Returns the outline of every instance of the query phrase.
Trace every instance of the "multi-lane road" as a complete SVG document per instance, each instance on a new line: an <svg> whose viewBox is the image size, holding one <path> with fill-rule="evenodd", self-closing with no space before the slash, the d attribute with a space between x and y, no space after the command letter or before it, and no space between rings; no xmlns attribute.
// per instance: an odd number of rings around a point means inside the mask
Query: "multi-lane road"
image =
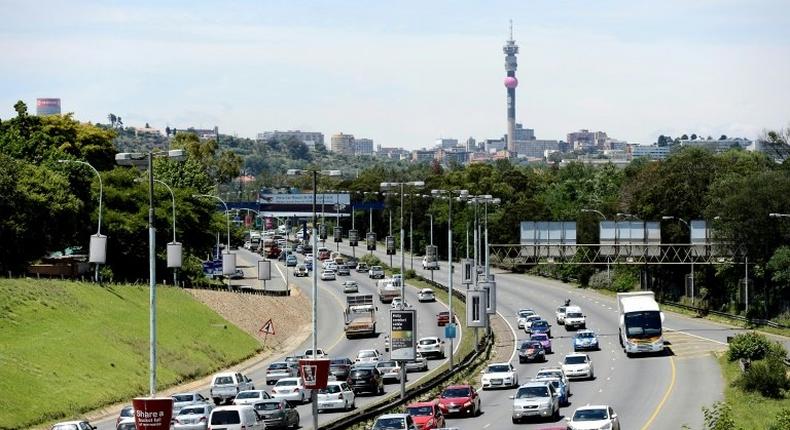
<svg viewBox="0 0 790 430"><path fill-rule="evenodd" d="M336 281L318 281L319 286L317 303L318 327L317 345L331 357L348 357L353 360L360 349L378 349L385 357L389 355L384 350L384 334L389 332L389 304L378 303L375 281L368 278L367 273L359 273L352 271L350 276L338 276ZM345 295L342 290L342 283L345 279L358 281L360 294L373 294L378 308L377 317L377 330L380 334L375 337L352 339L346 339L344 332L343 310L345 306ZM448 308L441 302L418 303L416 290L406 288L406 301L417 310L417 337L443 335L443 328L436 325L436 314ZM270 392L272 387L265 384L266 364L283 359L286 355L301 354L312 347L312 342L309 338L294 350L279 356L272 357L259 365L254 366L247 374L254 382L256 389L265 389ZM312 298L312 277L293 277L293 267L287 268L279 261L272 270L272 284L284 283L285 270L289 271L289 284L300 289L308 298ZM256 262L260 257L256 254L240 248L236 251L240 266L244 266L246 284L255 279ZM302 429L312 429L311 404L298 405ZM101 430L114 430L116 416L110 416L94 423ZM362 394L355 400L358 408L379 400L383 397ZM342 416L343 412L327 412L320 415L319 424L327 423ZM408 384L415 382L428 372L408 372L407 377ZM399 383L387 383L384 396L399 392ZM446 361L443 360L428 360L429 372ZM194 390L208 397L209 387L206 385Z"/></svg>
<svg viewBox="0 0 790 430"><path fill-rule="evenodd" d="M722 398L723 384L719 367L711 352L726 349L726 338L737 333L738 329L703 320L667 313L664 325L671 352L664 356L627 358L620 347L617 336L617 310L614 298L589 290L578 289L552 280L497 271L497 309L517 334L519 340L527 339L527 335L516 327L516 315L519 308L532 308L552 323L553 351L545 364L518 364L517 357L513 363L519 371L519 382L525 382L544 366L556 365L572 350L571 341L574 332L568 332L554 321L554 310L568 299L582 308L587 318L587 327L597 331L602 350L590 352L595 369L595 380L571 382L570 406L561 408L561 420L553 424L564 425L564 416L570 416L577 407L589 404L608 404L617 411L623 429L657 429L680 428L685 424L695 428L702 428L702 408ZM450 418L447 424L464 429L544 428L551 426L553 422L536 422L525 424L511 424L512 400L508 398L515 393L514 389L486 391L481 393L483 414L475 418ZM447 264L442 261L440 270L433 271L433 280L447 285ZM431 278L430 271L423 271L420 258L414 258L414 269L424 277ZM454 282L456 288L465 290L460 278L461 268L456 262ZM374 252L383 261L389 261L382 251ZM350 248L341 245L343 252L350 253ZM406 269L410 268L410 259L406 256ZM357 255L364 251L358 247Z"/></svg>

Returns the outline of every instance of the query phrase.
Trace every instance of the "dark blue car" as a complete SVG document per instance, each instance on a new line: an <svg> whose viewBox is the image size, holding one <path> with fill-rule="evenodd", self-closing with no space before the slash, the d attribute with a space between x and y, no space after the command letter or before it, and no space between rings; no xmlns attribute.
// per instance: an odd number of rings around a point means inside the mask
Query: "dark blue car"
<svg viewBox="0 0 790 430"><path fill-rule="evenodd" d="M537 320L532 323L529 330L531 334L541 333L545 333L547 336L551 337L551 325L545 320Z"/></svg>

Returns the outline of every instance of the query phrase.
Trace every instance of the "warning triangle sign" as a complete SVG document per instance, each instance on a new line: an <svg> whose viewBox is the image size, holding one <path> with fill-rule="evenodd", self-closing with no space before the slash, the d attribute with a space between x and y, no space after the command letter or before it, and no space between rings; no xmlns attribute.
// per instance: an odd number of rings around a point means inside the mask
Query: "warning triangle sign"
<svg viewBox="0 0 790 430"><path fill-rule="evenodd" d="M275 335L275 330L272 319L271 318L260 328L259 332L272 335Z"/></svg>

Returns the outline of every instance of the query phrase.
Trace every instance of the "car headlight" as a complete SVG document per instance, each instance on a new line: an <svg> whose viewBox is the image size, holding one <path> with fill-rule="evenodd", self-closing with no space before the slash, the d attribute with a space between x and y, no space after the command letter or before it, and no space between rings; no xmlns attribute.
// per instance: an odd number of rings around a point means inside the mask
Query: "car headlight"
<svg viewBox="0 0 790 430"><path fill-rule="evenodd" d="M612 427L611 423L608 423L598 429L601 430L611 430L612 428Z"/></svg>

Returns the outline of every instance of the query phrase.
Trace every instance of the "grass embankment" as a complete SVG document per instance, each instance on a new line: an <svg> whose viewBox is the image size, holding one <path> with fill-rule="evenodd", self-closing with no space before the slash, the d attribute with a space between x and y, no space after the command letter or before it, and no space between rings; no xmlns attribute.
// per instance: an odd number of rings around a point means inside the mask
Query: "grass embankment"
<svg viewBox="0 0 790 430"><path fill-rule="evenodd" d="M149 288L137 286L109 286L63 281L0 280L0 419L0 429L22 428L56 419L70 418L105 405L125 401L148 392L149 364ZM158 292L158 385L160 389L213 371L248 358L260 349L259 343L180 289L159 287Z"/></svg>
<svg viewBox="0 0 790 430"><path fill-rule="evenodd" d="M790 396L782 399L773 399L765 397L758 393L745 392L732 383L742 375L738 361L732 362L728 361L726 354L722 354L718 359L722 370L725 383L725 402L731 407L732 417L737 425L737 428L755 430L765 429L776 420L777 415L781 410L790 408Z"/></svg>

